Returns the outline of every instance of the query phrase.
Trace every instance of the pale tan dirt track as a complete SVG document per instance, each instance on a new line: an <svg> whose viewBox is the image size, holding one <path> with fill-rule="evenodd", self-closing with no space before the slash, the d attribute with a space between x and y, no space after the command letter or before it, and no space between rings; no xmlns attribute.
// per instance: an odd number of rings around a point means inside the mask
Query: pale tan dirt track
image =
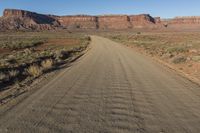
<svg viewBox="0 0 200 133"><path fill-rule="evenodd" d="M22 132L26 133L31 132L53 132L76 133L200 133L200 87L159 64L156 63L149 58L135 52L131 49L104 38L96 36L92 36L91 48L88 53L76 62L70 67L66 69L52 81L9 110L5 112L1 109L0 118L0 132Z"/></svg>

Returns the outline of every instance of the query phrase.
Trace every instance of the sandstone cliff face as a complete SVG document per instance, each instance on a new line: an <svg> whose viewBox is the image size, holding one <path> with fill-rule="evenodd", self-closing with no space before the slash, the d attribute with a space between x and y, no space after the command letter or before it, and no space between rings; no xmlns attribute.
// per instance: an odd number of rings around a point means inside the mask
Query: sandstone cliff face
<svg viewBox="0 0 200 133"><path fill-rule="evenodd" d="M61 16L63 17L59 17L57 18L59 23L60 23L60 25L70 29L80 29L78 28L83 29L96 29L98 28L97 21L97 17L91 16Z"/></svg>
<svg viewBox="0 0 200 133"><path fill-rule="evenodd" d="M199 29L200 27L200 17L196 16L193 16L189 17L176 17L172 19L165 19L161 20L162 25L167 28L180 29Z"/></svg>
<svg viewBox="0 0 200 133"><path fill-rule="evenodd" d="M173 19L161 20L160 17L152 17L148 14L134 15L129 16L127 15L118 15L96 16L79 15L73 16L61 16L45 15L32 12L28 11L12 9L6 9L4 12L2 17L0 17L0 30L48 30L60 28L75 29L122 29L145 28L149 28L178 27L182 28L183 27L190 27L194 26L195 27L196 25L200 27L200 17L177 17Z"/></svg>
<svg viewBox="0 0 200 133"><path fill-rule="evenodd" d="M154 18L147 14L144 14L140 15L134 15L130 16L130 21L133 27L138 27L136 28L140 27L138 28L142 27L140 28L150 26L152 25L155 25L156 22Z"/></svg>
<svg viewBox="0 0 200 133"><path fill-rule="evenodd" d="M55 26L59 25L56 19L50 16L46 15L39 14L32 12L22 10L10 9L5 9L3 13L3 17L1 17L0 22L0 30L50 30L55 28Z"/></svg>
<svg viewBox="0 0 200 133"><path fill-rule="evenodd" d="M99 29L127 29L132 27L131 25L129 16L123 15L114 15L110 16L100 16L98 17L98 21Z"/></svg>
<svg viewBox="0 0 200 133"><path fill-rule="evenodd" d="M53 17L46 15L36 13L28 11L21 10L11 9L5 9L3 13L3 16L6 17L15 17L28 18L32 19L34 21L38 24L52 24L56 21L55 20Z"/></svg>
<svg viewBox="0 0 200 133"><path fill-rule="evenodd" d="M168 24L192 24L190 25L195 24L200 24L200 17L192 16L190 17L177 17L168 21Z"/></svg>
<svg viewBox="0 0 200 133"><path fill-rule="evenodd" d="M161 24L162 22L160 17L154 17L155 23L156 24Z"/></svg>
<svg viewBox="0 0 200 133"><path fill-rule="evenodd" d="M40 30L47 29L52 29L59 26L64 28L71 29L128 29L136 27L144 27L152 25L155 25L158 21L149 15L144 14L142 15L134 15L130 16L124 15L119 15L99 16L88 16L84 15L74 16L55 16L45 15L27 11L21 10L10 9L6 9L3 14L3 16L1 20L0 21L0 27L4 27L4 29L42 29Z"/></svg>
<svg viewBox="0 0 200 133"><path fill-rule="evenodd" d="M4 27L6 29L42 29L40 30L47 29L53 29L57 27L61 27L69 29L128 29L138 27L147 27L151 25L155 25L158 21L149 15L144 14L140 15L134 15L130 16L124 15L119 15L99 16L88 16L84 15L74 16L53 16L40 14L28 11L11 9L6 9L3 14L3 19L0 20L0 27Z"/></svg>
<svg viewBox="0 0 200 133"><path fill-rule="evenodd" d="M36 24L33 20L26 18L8 17L10 18L0 18L0 31L11 30L51 30L55 28L52 25L48 24Z"/></svg>

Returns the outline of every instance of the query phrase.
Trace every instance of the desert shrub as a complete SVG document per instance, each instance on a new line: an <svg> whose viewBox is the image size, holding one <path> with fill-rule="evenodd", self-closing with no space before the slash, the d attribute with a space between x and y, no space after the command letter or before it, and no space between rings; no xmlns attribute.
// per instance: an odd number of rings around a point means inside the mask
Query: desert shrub
<svg viewBox="0 0 200 133"><path fill-rule="evenodd" d="M29 75L34 76L32 77L37 77L41 75L42 74L42 70L41 67L40 67L37 65L33 65L29 67L28 67L27 71Z"/></svg>
<svg viewBox="0 0 200 133"><path fill-rule="evenodd" d="M91 41L91 37L89 36L87 36L86 39L87 41Z"/></svg>
<svg viewBox="0 0 200 133"><path fill-rule="evenodd" d="M178 56L174 58L173 58L172 62L175 64L183 63L188 59L184 56Z"/></svg>
<svg viewBox="0 0 200 133"><path fill-rule="evenodd" d="M8 76L4 73L0 72L0 82L4 82L4 81L8 80Z"/></svg>
<svg viewBox="0 0 200 133"><path fill-rule="evenodd" d="M42 57L53 56L55 54L51 51L49 50L45 50L47 51L44 51L40 53L40 57Z"/></svg>
<svg viewBox="0 0 200 133"><path fill-rule="evenodd" d="M17 77L19 73L19 71L17 70L13 70L9 71L9 77L12 78Z"/></svg>
<svg viewBox="0 0 200 133"><path fill-rule="evenodd" d="M112 39L117 40L121 40L121 36L119 35L114 35L116 36L111 36Z"/></svg>
<svg viewBox="0 0 200 133"><path fill-rule="evenodd" d="M44 70L48 70L52 68L53 66L53 60L52 59L48 59L44 61L42 61L41 65Z"/></svg>
<svg viewBox="0 0 200 133"><path fill-rule="evenodd" d="M151 43L149 43L141 41L137 41L137 42L132 43L138 47L142 47L146 49L150 47L151 47Z"/></svg>
<svg viewBox="0 0 200 133"><path fill-rule="evenodd" d="M27 48L23 50L24 54L24 55L28 55L32 53L33 51L30 49Z"/></svg>
<svg viewBox="0 0 200 133"><path fill-rule="evenodd" d="M57 59L65 59L69 57L70 56L70 52L63 50L58 50L58 52L57 50L55 54L56 58Z"/></svg>
<svg viewBox="0 0 200 133"><path fill-rule="evenodd" d="M186 47L182 46L179 46L175 47L169 47L167 50L167 52L172 53L176 52L177 53L181 53L189 51L188 50Z"/></svg>
<svg viewBox="0 0 200 133"><path fill-rule="evenodd" d="M200 61L200 56L194 56L193 55L192 60L197 62Z"/></svg>
<svg viewBox="0 0 200 133"><path fill-rule="evenodd" d="M6 41L2 43L4 44L0 47L5 48L6 48L14 50L26 48L29 48L37 46L42 44L46 42L45 40L33 39L30 39L26 40L18 40Z"/></svg>
<svg viewBox="0 0 200 133"><path fill-rule="evenodd" d="M15 58L8 58L10 59L6 59L7 63L12 64L18 63L17 62Z"/></svg>

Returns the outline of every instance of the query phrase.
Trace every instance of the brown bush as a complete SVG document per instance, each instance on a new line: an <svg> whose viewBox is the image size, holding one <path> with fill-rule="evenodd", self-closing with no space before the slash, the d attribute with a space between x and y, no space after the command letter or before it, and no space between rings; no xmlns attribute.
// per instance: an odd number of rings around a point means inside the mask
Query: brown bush
<svg viewBox="0 0 200 133"><path fill-rule="evenodd" d="M28 74L34 77L37 77L41 75L42 74L42 70L41 67L40 67L36 65L34 65L30 66L27 70Z"/></svg>
<svg viewBox="0 0 200 133"><path fill-rule="evenodd" d="M48 59L44 61L42 61L41 65L44 70L48 70L52 68L53 66L53 60L52 59Z"/></svg>

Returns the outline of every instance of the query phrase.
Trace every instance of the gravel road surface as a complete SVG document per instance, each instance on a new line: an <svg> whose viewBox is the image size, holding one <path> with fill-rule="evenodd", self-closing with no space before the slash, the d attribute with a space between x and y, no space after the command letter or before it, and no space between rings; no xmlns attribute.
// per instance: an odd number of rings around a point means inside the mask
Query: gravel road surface
<svg viewBox="0 0 200 133"><path fill-rule="evenodd" d="M200 133L200 87L159 64L127 47L104 38L96 36L92 36L91 48L87 54L67 68L54 79L43 87L15 106L6 112L0 107L0 132L22 132L26 133L31 132L42 132L85 133Z"/></svg>

